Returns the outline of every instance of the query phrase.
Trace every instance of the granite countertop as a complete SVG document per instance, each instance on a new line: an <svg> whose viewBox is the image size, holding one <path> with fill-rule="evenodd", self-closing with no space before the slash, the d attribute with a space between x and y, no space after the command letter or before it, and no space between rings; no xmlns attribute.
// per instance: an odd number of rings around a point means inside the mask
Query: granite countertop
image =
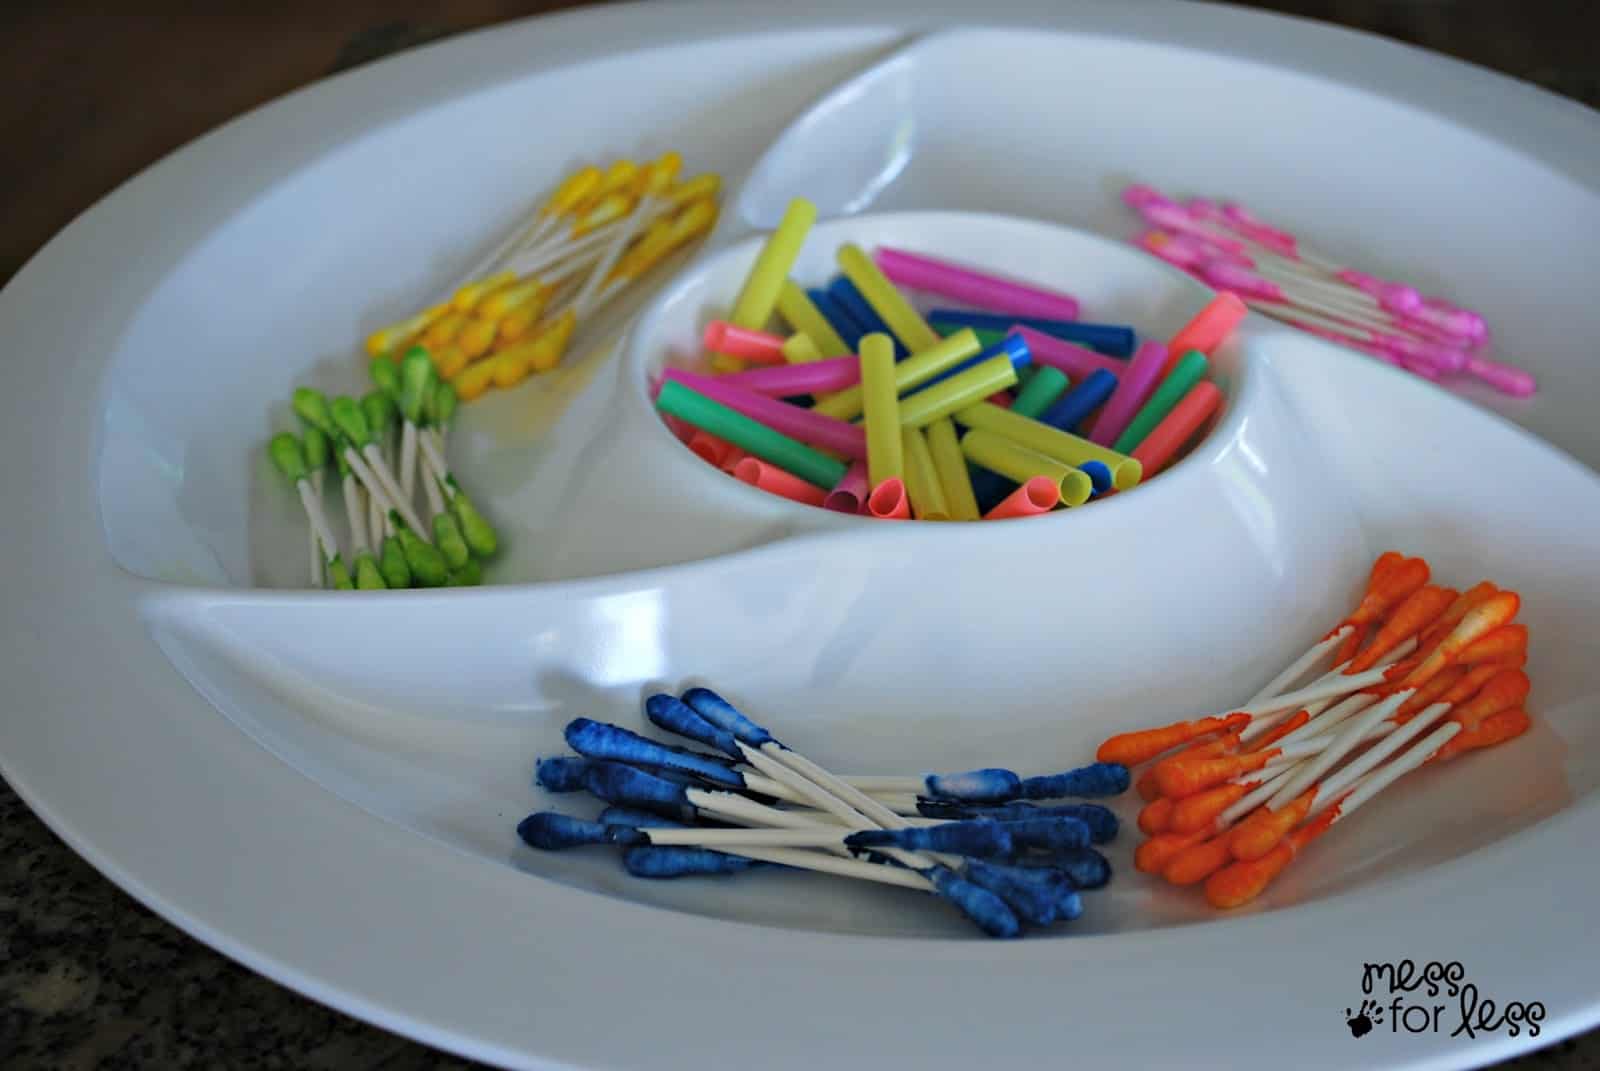
<svg viewBox="0 0 1600 1071"><path fill-rule="evenodd" d="M70 2L0 14L0 126L21 165L0 170L0 202L13 206L0 245L0 280L8 279L42 243L94 200L155 159L230 117L327 74L440 36L576 3L463 0L447 5L410 0L352 0L341 4L252 15L134 16L91 14ZM233 963L152 915L71 852L0 782L0 1065L10 1069L174 1068L203 1067L448 1069L476 1067L319 1006ZM1600 68L1590 51L1600 29L1600 8L1564 0L1522 0L1515 4L1477 0L1272 0L1249 5L1342 23L1478 62L1600 108ZM1557 1069L1600 1068L1600 1030L1502 1065Z"/></svg>

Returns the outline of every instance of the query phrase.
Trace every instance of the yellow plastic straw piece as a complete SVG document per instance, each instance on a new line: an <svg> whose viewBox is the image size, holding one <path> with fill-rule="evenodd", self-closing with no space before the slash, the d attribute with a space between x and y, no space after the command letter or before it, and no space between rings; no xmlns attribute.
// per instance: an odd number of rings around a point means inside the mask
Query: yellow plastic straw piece
<svg viewBox="0 0 1600 1071"><path fill-rule="evenodd" d="M1015 368L1008 355L1000 354L900 400L899 417L903 425L920 428L936 420L966 408L995 393L1015 385L1017 381Z"/></svg>
<svg viewBox="0 0 1600 1071"><path fill-rule="evenodd" d="M926 436L934 468L940 484L950 518L956 521L977 521L980 516L968 470L953 421L947 417L933 422L926 429Z"/></svg>
<svg viewBox="0 0 1600 1071"><path fill-rule="evenodd" d="M786 280L817 214L816 206L803 198L794 198L789 204L781 221L760 250L736 298L727 321L737 327L764 330L774 311L782 284ZM742 368L744 363L718 353L713 360L713 367L732 362L732 368Z"/></svg>
<svg viewBox="0 0 1600 1071"><path fill-rule="evenodd" d="M801 287L789 279L785 279L777 299L777 308L780 316L791 328L808 336L813 340L822 356L829 358L848 355L851 351L848 345L816 307Z"/></svg>
<svg viewBox="0 0 1600 1071"><path fill-rule="evenodd" d="M424 310L404 320L372 332L365 341L365 349L369 356L377 356L397 352L401 343L422 331L450 311L450 303L442 303Z"/></svg>
<svg viewBox="0 0 1600 1071"><path fill-rule="evenodd" d="M836 255L837 262L843 273L856 287L866 301L911 354L919 353L936 345L941 340L869 257L856 244L848 243L839 248Z"/></svg>
<svg viewBox="0 0 1600 1071"><path fill-rule="evenodd" d="M941 341L939 345L901 361L895 367L896 395L910 390L980 351L981 345L975 333L969 328L964 328ZM813 407L814 412L844 420L852 420L862 414L862 388L856 385L819 400Z"/></svg>
<svg viewBox="0 0 1600 1071"><path fill-rule="evenodd" d="M539 279L531 277L507 285L484 297L474 310L476 316L489 320L499 320L518 307L540 295L544 287Z"/></svg>
<svg viewBox="0 0 1600 1071"><path fill-rule="evenodd" d="M960 444L963 454L974 463L1021 484L1036 476L1044 476L1059 484L1062 503L1069 506L1080 505L1089 499L1093 482L1087 474L1056 459L1045 455L995 433L981 430L971 430L962 437Z"/></svg>
<svg viewBox="0 0 1600 1071"><path fill-rule="evenodd" d="M867 445L869 483L874 487L891 478L905 478L903 439L900 431L899 402L895 382L894 342L886 334L875 332L862 338L860 359Z"/></svg>
<svg viewBox="0 0 1600 1071"><path fill-rule="evenodd" d="M451 343L464 325L467 319L464 313L452 311L432 323L421 335L421 344L430 350L443 347Z"/></svg>
<svg viewBox="0 0 1600 1071"><path fill-rule="evenodd" d="M1077 466L1089 461L1100 461L1111 470L1114 489L1125 490L1136 486L1142 478L1142 464L1137 460L1081 438L985 401L955 412L955 420L969 428L990 431L1072 466Z"/></svg>
<svg viewBox="0 0 1600 1071"><path fill-rule="evenodd" d="M801 364L814 362L822 359L822 354L809 335L803 332L798 332L786 339L782 347L782 352L786 362L790 364Z"/></svg>
<svg viewBox="0 0 1600 1071"><path fill-rule="evenodd" d="M469 283L459 288L452 297L451 305L454 310L464 313L471 312L485 295L510 283L516 279L515 273L510 271L501 271L481 280Z"/></svg>
<svg viewBox="0 0 1600 1071"><path fill-rule="evenodd" d="M720 192L721 176L715 173L705 173L668 188L664 195L664 201L670 207L676 208L702 198L716 198Z"/></svg>
<svg viewBox="0 0 1600 1071"><path fill-rule="evenodd" d="M950 520L951 516L934 464L929 445L922 431L916 428L902 427L902 445L904 460L906 490L915 516L920 520Z"/></svg>
<svg viewBox="0 0 1600 1071"><path fill-rule="evenodd" d="M459 373L472 359L459 345L450 345L441 349L429 351L439 378L450 379Z"/></svg>

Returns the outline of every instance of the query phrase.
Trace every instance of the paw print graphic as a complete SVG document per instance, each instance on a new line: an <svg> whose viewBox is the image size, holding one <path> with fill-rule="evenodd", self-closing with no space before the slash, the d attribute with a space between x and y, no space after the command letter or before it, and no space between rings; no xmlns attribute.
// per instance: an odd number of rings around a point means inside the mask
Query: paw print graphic
<svg viewBox="0 0 1600 1071"><path fill-rule="evenodd" d="M1382 1025L1382 1007L1372 1000L1363 1000L1357 1013L1353 1014L1349 1008L1345 1009L1346 1023L1350 1030L1352 1037L1359 1039L1369 1033L1375 1025Z"/></svg>

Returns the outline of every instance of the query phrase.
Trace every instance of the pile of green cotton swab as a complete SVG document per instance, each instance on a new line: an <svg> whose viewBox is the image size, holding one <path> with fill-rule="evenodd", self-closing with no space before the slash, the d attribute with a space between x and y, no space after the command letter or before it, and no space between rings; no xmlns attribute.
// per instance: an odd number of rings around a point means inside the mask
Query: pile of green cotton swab
<svg viewBox="0 0 1600 1071"><path fill-rule="evenodd" d="M476 585L482 581L482 562L495 555L499 541L495 531L466 495L445 460L446 440L458 399L450 384L439 379L425 351L416 347L397 365L388 357L375 358L369 367L375 388L359 399L341 396L330 399L312 388L296 388L291 403L303 434L279 433L267 448L273 464L299 496L310 525L311 584L346 590ZM350 550L348 563L323 504L323 481L330 462L338 475Z"/></svg>

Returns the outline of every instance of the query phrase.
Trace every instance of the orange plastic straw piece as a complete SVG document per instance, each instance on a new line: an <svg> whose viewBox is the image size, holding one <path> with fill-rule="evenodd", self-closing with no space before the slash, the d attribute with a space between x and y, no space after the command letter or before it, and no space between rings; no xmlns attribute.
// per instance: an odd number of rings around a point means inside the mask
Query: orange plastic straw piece
<svg viewBox="0 0 1600 1071"><path fill-rule="evenodd" d="M1229 849L1234 860L1251 861L1265 856L1292 830L1304 820L1316 799L1317 787L1313 785L1276 812L1263 808L1250 821L1242 824L1232 831L1229 841Z"/></svg>
<svg viewBox="0 0 1600 1071"><path fill-rule="evenodd" d="M1494 746L1519 736L1531 726L1531 720L1524 709L1517 708L1498 712L1485 719L1477 729L1461 732L1448 741L1429 761L1448 761L1465 752Z"/></svg>
<svg viewBox="0 0 1600 1071"><path fill-rule="evenodd" d="M1156 767L1157 782L1164 796L1179 798L1193 794L1242 774L1259 769L1278 753L1276 749L1245 754L1195 759L1177 758L1166 760Z"/></svg>
<svg viewBox="0 0 1600 1071"><path fill-rule="evenodd" d="M1183 354L1191 350L1197 350L1209 357L1248 313L1247 307L1240 297L1228 291L1221 291L1181 329L1169 342L1169 360L1162 372L1163 376L1169 375Z"/></svg>
<svg viewBox="0 0 1600 1071"><path fill-rule="evenodd" d="M1034 516L1050 512L1061 500L1061 492L1059 483L1043 475L1029 479L983 516L983 520L991 520Z"/></svg>
<svg viewBox="0 0 1600 1071"><path fill-rule="evenodd" d="M1191 440L1201 425L1221 406L1222 394L1216 385L1209 381L1202 381L1195 384L1133 451L1132 457L1143 464L1143 478L1147 480L1167 466L1181 447Z"/></svg>
<svg viewBox="0 0 1600 1071"><path fill-rule="evenodd" d="M735 449L730 443L702 430L697 430L688 442L689 449L714 467L722 467L730 451Z"/></svg>
<svg viewBox="0 0 1600 1071"><path fill-rule="evenodd" d="M1173 815L1174 802L1171 798L1159 797L1142 808L1138 816L1137 823L1140 830L1148 835L1154 835L1165 831L1170 827Z"/></svg>
<svg viewBox="0 0 1600 1071"><path fill-rule="evenodd" d="M1211 829L1220 814L1250 791L1259 786L1260 781L1242 783L1225 783L1175 801L1164 797L1163 801L1173 803L1167 828L1176 833L1185 833Z"/></svg>
<svg viewBox="0 0 1600 1071"><path fill-rule="evenodd" d="M881 482L872 491L867 500L867 511L870 516L880 519L901 520L908 520L910 516L909 500L902 480L897 477L892 477Z"/></svg>
<svg viewBox="0 0 1600 1071"><path fill-rule="evenodd" d="M1309 843L1327 831L1337 817L1339 809L1335 806L1326 810L1314 821L1292 832L1284 838L1266 855L1259 859L1247 862L1236 861L1212 874L1207 881L1205 890L1208 903L1221 910L1234 908L1254 900Z"/></svg>
<svg viewBox="0 0 1600 1071"><path fill-rule="evenodd" d="M1454 660L1458 654L1476 640L1513 619L1520 607L1520 597L1513 591L1501 591L1487 599L1464 615L1461 621L1404 680L1406 686L1421 686Z"/></svg>
<svg viewBox="0 0 1600 1071"><path fill-rule="evenodd" d="M1345 673L1350 674L1359 673L1369 669L1404 640L1417 635L1440 616L1456 598L1457 592L1449 588L1427 585L1416 590L1395 608L1369 642L1351 662Z"/></svg>
<svg viewBox="0 0 1600 1071"><path fill-rule="evenodd" d="M1162 872L1162 876L1171 884L1185 886L1198 883L1231 861L1225 835L1218 835L1189 846L1172 857Z"/></svg>
<svg viewBox="0 0 1600 1071"><path fill-rule="evenodd" d="M1204 840L1208 832L1197 832L1192 834L1162 833L1151 837L1136 848L1134 859L1135 866L1140 872L1156 874L1161 873L1172 858L1185 849Z"/></svg>
<svg viewBox="0 0 1600 1071"><path fill-rule="evenodd" d="M736 464L733 473L737 479L768 492L808 505L821 506L826 494L823 490L774 465L752 457L745 457Z"/></svg>
<svg viewBox="0 0 1600 1071"><path fill-rule="evenodd" d="M1098 761L1133 766L1150 760L1179 745L1212 732L1227 731L1248 724L1249 715L1231 714L1224 717L1212 716L1192 721L1181 721L1162 727L1114 735L1101 744L1097 752Z"/></svg>

